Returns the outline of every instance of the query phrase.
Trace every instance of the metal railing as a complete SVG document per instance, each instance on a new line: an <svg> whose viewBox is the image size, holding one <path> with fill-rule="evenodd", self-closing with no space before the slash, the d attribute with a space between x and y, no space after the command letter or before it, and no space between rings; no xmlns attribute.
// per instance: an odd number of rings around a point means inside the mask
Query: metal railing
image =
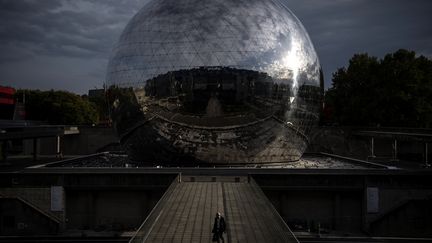
<svg viewBox="0 0 432 243"><path fill-rule="evenodd" d="M181 182L181 174L179 174L173 181L171 184L157 203L139 228L129 242L130 243L139 243L144 242L146 241L154 226L156 224L163 212L163 209L172 193L175 189Z"/></svg>
<svg viewBox="0 0 432 243"><path fill-rule="evenodd" d="M284 242L292 242L299 243L298 239L277 211L273 205L268 199L266 195L264 193L261 188L249 174L249 183L250 183L252 187L256 188L257 192L261 197L266 198L268 208L270 209L270 212L276 220L280 221L283 225L285 229L281 232L279 233L282 233Z"/></svg>

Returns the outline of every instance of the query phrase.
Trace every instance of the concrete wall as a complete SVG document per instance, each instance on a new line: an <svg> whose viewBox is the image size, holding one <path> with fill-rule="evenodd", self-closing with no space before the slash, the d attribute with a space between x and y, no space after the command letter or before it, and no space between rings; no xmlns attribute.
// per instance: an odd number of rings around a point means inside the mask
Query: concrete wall
<svg viewBox="0 0 432 243"><path fill-rule="evenodd" d="M76 154L81 155L92 154L98 152L98 150L109 144L113 143L118 142L118 138L113 129L113 128L84 127L83 127L79 127L80 135L75 135L65 136L63 143L63 153L67 155L68 154L74 155Z"/></svg>
<svg viewBox="0 0 432 243"><path fill-rule="evenodd" d="M51 234L55 234L61 231L73 229L74 230L117 231L134 231L139 227L156 204L163 194L164 190L144 189L118 189L114 188L109 190L103 188L81 189L66 189L61 199L62 209L59 211L52 211L52 204L53 196L50 192L50 188L0 188L0 207L2 210L0 213L0 220L13 220L12 225L0 225L0 231L3 235L32 234L43 232Z"/></svg>
<svg viewBox="0 0 432 243"><path fill-rule="evenodd" d="M375 236L387 236L432 237L432 209L431 205L432 191L432 171L380 170L283 170L270 173L266 170L252 170L252 176L291 228L295 230L309 230L316 233L319 224L322 233L326 232L339 233L343 235L356 234L369 234ZM28 226L47 219L38 210L51 217L61 218L60 229L93 230L97 231L110 230L129 230L137 228L176 176L172 173L146 173L138 169L112 170L104 169L75 169L55 173L51 171L43 173L5 173L0 178L0 194L4 197L20 197L33 206L26 205L16 206L19 210L13 212L18 216L17 221L28 218ZM64 187L64 211L51 211L52 197L50 190L52 185ZM185 180L191 180L193 174L183 175ZM56 230L49 225L43 229L52 232ZM27 214L23 214L26 208L30 208ZM9 215L4 214L7 222Z"/></svg>
<svg viewBox="0 0 432 243"><path fill-rule="evenodd" d="M71 190L66 191L67 200L66 209L66 213L67 229L94 230L134 231L139 227L156 204L158 200L162 195L164 191L135 190L131 189L119 190Z"/></svg>
<svg viewBox="0 0 432 243"><path fill-rule="evenodd" d="M84 155L96 153L100 149L109 144L114 143L118 141L118 139L112 128L98 127L79 127L80 133L75 135L67 135L63 137L61 143L62 151L64 155ZM40 154L55 154L56 150L56 138L46 138L41 140Z"/></svg>
<svg viewBox="0 0 432 243"><path fill-rule="evenodd" d="M33 187L11 188L0 188L0 195L11 198L19 198L24 200L32 206L47 214L57 220L62 221L64 217L63 211L51 211L51 187L39 187L31 186Z"/></svg>
<svg viewBox="0 0 432 243"><path fill-rule="evenodd" d="M432 182L429 174L398 171L352 172L342 171L338 173L294 173L283 175L257 175L253 176L278 211L292 229L317 231L318 223L325 232L344 232L348 234L364 233L376 236L389 236L432 237L431 209L426 206L432 197ZM404 225L403 221L414 223L409 226ZM367 190L371 190L377 193L371 193Z"/></svg>
<svg viewBox="0 0 432 243"><path fill-rule="evenodd" d="M0 236L15 235L23 236L26 235L33 235L37 234L42 235L54 234L58 233L59 229L59 224L47 217L43 214L31 207L26 203L16 198L0 198Z"/></svg>
<svg viewBox="0 0 432 243"><path fill-rule="evenodd" d="M412 236L412 232L417 232L416 237L430 237L432 230L432 225L431 221L432 217L432 198L427 199L411 200L395 208L391 214L386 215L378 220L372 223L371 229L374 234L378 234L386 236L392 236L395 230L399 235L408 237Z"/></svg>
<svg viewBox="0 0 432 243"><path fill-rule="evenodd" d="M55 234L59 232L63 226L62 222L64 221L64 210L53 211L51 207L51 202L52 196L50 187L36 187L5 188L0 188L0 220L5 222L5 220L11 223L0 225L0 229L1 235L21 235L44 234ZM60 195L61 200L62 195Z"/></svg>
<svg viewBox="0 0 432 243"><path fill-rule="evenodd" d="M118 138L113 129L108 127L87 127L83 126L79 128L79 134L67 135L61 137L61 150L63 155L85 155L97 153L106 146L118 142ZM37 139L37 151L39 155L55 155L57 151L57 138L53 137L41 138ZM29 155L33 154L33 139L27 139L22 141L21 146L15 146L15 149L21 150L23 155Z"/></svg>
<svg viewBox="0 0 432 243"><path fill-rule="evenodd" d="M39 174L13 173L3 174L0 179L0 206L10 211L0 211L0 220L9 220L13 216L13 227L0 224L0 231L5 235L14 235L44 233L54 234L68 230L120 231L137 229L161 197L166 189L177 175L166 173L162 174L109 172L101 173L96 170L91 173L87 170L80 173L45 173ZM15 208L11 211L7 208Z"/></svg>
<svg viewBox="0 0 432 243"><path fill-rule="evenodd" d="M267 195L283 218L293 230L317 231L318 225L320 225L322 231L336 231L343 232L358 233L362 231L362 191L328 191L308 190L285 190L281 191L266 191Z"/></svg>

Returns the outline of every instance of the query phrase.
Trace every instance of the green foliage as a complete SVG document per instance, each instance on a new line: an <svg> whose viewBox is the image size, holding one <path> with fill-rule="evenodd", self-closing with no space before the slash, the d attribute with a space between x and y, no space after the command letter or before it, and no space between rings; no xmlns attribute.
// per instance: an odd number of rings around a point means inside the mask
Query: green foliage
<svg viewBox="0 0 432 243"><path fill-rule="evenodd" d="M344 125L356 125L367 126L374 125L431 128L432 124L432 61L423 56L416 57L416 53L401 49L379 60L366 54L357 54L352 57L347 68L340 68L334 73L332 86L326 93L326 106L331 108L333 115L334 122Z"/></svg>
<svg viewBox="0 0 432 243"><path fill-rule="evenodd" d="M109 116L109 106L106 96L105 98L105 94L101 95L93 97L88 97L88 100L93 104L97 111L98 116L100 121L106 121L110 119Z"/></svg>
<svg viewBox="0 0 432 243"><path fill-rule="evenodd" d="M99 118L95 104L89 101L86 97L82 97L78 95L63 91L56 91L22 90L18 90L16 94L17 99L23 97L23 93L25 93L25 99L26 119L33 120L47 121L51 124L93 124L97 122Z"/></svg>
<svg viewBox="0 0 432 243"><path fill-rule="evenodd" d="M140 121L144 120L143 113L141 107L138 103L133 88L122 88L115 86L110 86L107 90L107 96L108 102L111 106L111 116L113 123L114 123L118 133L121 134L128 130Z"/></svg>

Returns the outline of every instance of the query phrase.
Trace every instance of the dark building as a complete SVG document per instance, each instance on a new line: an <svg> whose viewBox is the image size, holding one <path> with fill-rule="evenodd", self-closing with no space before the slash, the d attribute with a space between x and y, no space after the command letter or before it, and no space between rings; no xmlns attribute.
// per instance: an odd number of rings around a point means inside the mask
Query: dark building
<svg viewBox="0 0 432 243"><path fill-rule="evenodd" d="M88 91L88 97L91 98L104 97L105 93L105 90L103 89L92 89Z"/></svg>

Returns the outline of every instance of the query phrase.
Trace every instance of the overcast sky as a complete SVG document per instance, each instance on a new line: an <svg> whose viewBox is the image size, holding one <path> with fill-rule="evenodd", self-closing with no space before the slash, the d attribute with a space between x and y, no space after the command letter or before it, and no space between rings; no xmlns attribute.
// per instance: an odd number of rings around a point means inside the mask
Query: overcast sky
<svg viewBox="0 0 432 243"><path fill-rule="evenodd" d="M105 70L111 50L127 22L148 0L0 0L0 85L8 85L17 88L46 89L61 89L83 94L89 89L102 87L105 77ZM330 87L332 73L339 67L346 66L349 59L354 53L367 53L380 57L401 48L409 49L432 59L432 0L284 0L286 4L304 24L317 50L325 75L326 88Z"/></svg>

